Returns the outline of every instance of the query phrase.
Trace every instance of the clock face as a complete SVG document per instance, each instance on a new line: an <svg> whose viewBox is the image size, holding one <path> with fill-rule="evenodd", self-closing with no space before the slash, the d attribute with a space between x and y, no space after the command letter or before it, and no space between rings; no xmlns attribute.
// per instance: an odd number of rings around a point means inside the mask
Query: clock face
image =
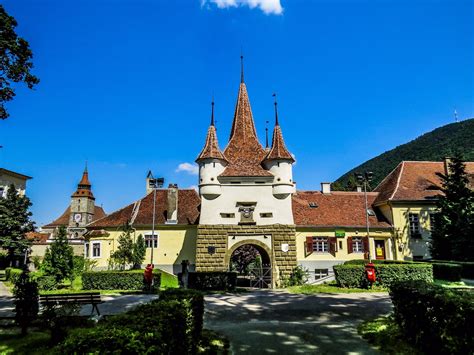
<svg viewBox="0 0 474 355"><path fill-rule="evenodd" d="M75 222L79 223L81 221L82 217L82 215L80 214L75 214L74 217Z"/></svg>

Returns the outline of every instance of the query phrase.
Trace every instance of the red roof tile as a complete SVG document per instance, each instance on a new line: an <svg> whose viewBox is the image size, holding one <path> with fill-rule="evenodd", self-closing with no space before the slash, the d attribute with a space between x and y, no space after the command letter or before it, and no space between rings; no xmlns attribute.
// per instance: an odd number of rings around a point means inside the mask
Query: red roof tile
<svg viewBox="0 0 474 355"><path fill-rule="evenodd" d="M335 191L328 194L324 194L318 191L298 191L293 196L292 206L295 224L299 226L338 227L350 227L365 228L366 224L365 207L365 199L363 193L355 192L345 192ZM379 213L376 210L376 216L369 216L369 223L370 227L385 228L391 227L387 220ZM368 195L368 201L370 207L378 194L370 192ZM309 203L312 203L315 207L311 207Z"/></svg>
<svg viewBox="0 0 474 355"><path fill-rule="evenodd" d="M289 160L294 163L294 158L287 149L284 141L280 125L277 123L274 128L272 146L268 154L264 160L273 160L282 159Z"/></svg>
<svg viewBox="0 0 474 355"><path fill-rule="evenodd" d="M217 135L216 130L213 124L209 127L207 135L205 146L195 161L197 162L204 159L220 159L226 161L226 159L220 149L218 143Z"/></svg>
<svg viewBox="0 0 474 355"><path fill-rule="evenodd" d="M87 197L93 199L95 199L91 189L91 184L88 178L88 173L87 168L83 171L83 175L80 182L79 181L78 187L76 191L71 197Z"/></svg>
<svg viewBox="0 0 474 355"><path fill-rule="evenodd" d="M69 225L70 215L70 207L68 207L59 218L58 218L52 222L42 227L45 228L54 228L63 225L63 226L67 226ZM106 214L102 207L98 206L95 206L94 211L94 213L92 221L93 222L97 220L106 216Z"/></svg>
<svg viewBox="0 0 474 355"><path fill-rule="evenodd" d="M119 227L130 221L135 226L144 225L151 226L153 217L153 193L150 193L143 198L119 210L112 213L107 216L88 225L88 228L96 229L96 228ZM185 225L193 225L198 223L199 215L200 199L198 193L192 189L180 189L178 192L178 224ZM165 224L167 217L167 189L161 189L156 191L155 221L156 225Z"/></svg>
<svg viewBox="0 0 474 355"><path fill-rule="evenodd" d="M240 85L239 90L230 137L228 144L223 153L227 159L229 164L220 176L274 176L264 169L261 164L266 155L266 152L258 140L255 127L250 104L246 87L243 81Z"/></svg>
<svg viewBox="0 0 474 355"><path fill-rule="evenodd" d="M28 232L27 234L26 232L26 238L31 241L33 242L31 243L38 245L43 244L47 244L47 241L49 237L49 233L32 232Z"/></svg>
<svg viewBox="0 0 474 355"><path fill-rule="evenodd" d="M389 200L392 201L408 201L431 200L442 193L438 190L441 186L441 180L436 174L438 173L445 174L444 162L403 161L373 190L380 193L374 204L379 204ZM466 170L472 187L474 180L474 162L466 162Z"/></svg>

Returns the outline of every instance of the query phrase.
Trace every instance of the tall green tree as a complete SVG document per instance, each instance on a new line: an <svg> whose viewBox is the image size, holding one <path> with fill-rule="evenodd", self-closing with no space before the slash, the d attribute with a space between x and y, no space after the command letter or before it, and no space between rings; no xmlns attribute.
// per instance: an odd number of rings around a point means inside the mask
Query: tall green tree
<svg viewBox="0 0 474 355"><path fill-rule="evenodd" d="M474 192L469 187L469 183L464 164L458 152L448 165L449 174L438 174L442 181L442 186L441 190L444 194L437 200L438 213L436 214L434 226L432 232L430 249L433 258L447 260L472 261L474 258Z"/></svg>
<svg viewBox="0 0 474 355"><path fill-rule="evenodd" d="M32 59L33 54L27 41L21 37L19 37L15 31L17 25L17 21L5 11L4 7L0 4L0 119L6 119L9 115L5 107L5 103L13 99L16 94L11 84L22 82L26 84L28 88L32 89L35 85L39 83L39 79L30 72L33 67Z"/></svg>
<svg viewBox="0 0 474 355"><path fill-rule="evenodd" d="M38 286L36 282L30 278L30 274L26 265L15 284L13 292L14 296L15 314L15 319L17 323L21 328L22 335L27 335L27 329L31 322L37 318L39 307Z"/></svg>
<svg viewBox="0 0 474 355"><path fill-rule="evenodd" d="M126 223L122 228L122 234L118 238L118 246L116 251L112 255L113 260L114 258L115 263L119 265L120 269L124 270L127 265L133 263L133 241L131 235L133 230L130 224Z"/></svg>
<svg viewBox="0 0 474 355"><path fill-rule="evenodd" d="M59 284L65 279L71 279L74 271L73 254L73 248L69 243L67 237L67 231L65 226L60 226L58 231L54 238L54 240L46 250L42 266L42 269L45 275L53 276Z"/></svg>
<svg viewBox="0 0 474 355"><path fill-rule="evenodd" d="M24 253L32 243L26 238L26 233L34 230L34 222L30 220L32 213L28 210L32 205L28 197L20 195L13 184L9 186L6 197L5 199L0 198L0 247L6 250L8 254L8 262L10 263Z"/></svg>
<svg viewBox="0 0 474 355"><path fill-rule="evenodd" d="M139 234L133 246L133 251L132 260L133 268L135 269L139 269L145 258L146 252L146 246L145 241L142 235L143 234Z"/></svg>

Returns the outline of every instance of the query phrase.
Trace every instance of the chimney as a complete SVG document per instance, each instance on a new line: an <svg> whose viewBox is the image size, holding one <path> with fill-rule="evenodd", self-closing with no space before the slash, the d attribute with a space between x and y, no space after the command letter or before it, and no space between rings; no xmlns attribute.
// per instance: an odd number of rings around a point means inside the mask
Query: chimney
<svg viewBox="0 0 474 355"><path fill-rule="evenodd" d="M450 173L450 168L449 166L451 162L451 157L445 157L444 160L444 169L445 175L449 175Z"/></svg>
<svg viewBox="0 0 474 355"><path fill-rule="evenodd" d="M167 192L167 217L166 224L177 224L178 220L178 215L177 217L178 209L178 188L177 184L169 184Z"/></svg>
<svg viewBox="0 0 474 355"><path fill-rule="evenodd" d="M331 192L331 183L323 182L321 184L321 192L324 194L330 194Z"/></svg>
<svg viewBox="0 0 474 355"><path fill-rule="evenodd" d="M361 191L362 193L362 186L358 185L356 188L358 189L356 191L360 193Z"/></svg>

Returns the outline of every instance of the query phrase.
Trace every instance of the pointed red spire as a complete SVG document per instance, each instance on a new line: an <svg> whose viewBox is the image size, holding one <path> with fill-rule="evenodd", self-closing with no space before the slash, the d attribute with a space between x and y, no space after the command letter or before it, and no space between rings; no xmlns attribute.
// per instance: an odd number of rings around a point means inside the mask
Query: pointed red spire
<svg viewBox="0 0 474 355"><path fill-rule="evenodd" d="M277 106L276 96L274 93L275 101L275 125L273 135L272 146L265 159L266 160L275 160L279 159L286 160L290 160L292 164L295 161L293 157L287 149L284 141L282 132L281 128L279 124Z"/></svg>
<svg viewBox="0 0 474 355"><path fill-rule="evenodd" d="M211 122L207 134L205 146L195 161L197 162L204 159L219 159L227 161L225 157L219 148L216 130L214 120L214 101L212 101Z"/></svg>
<svg viewBox="0 0 474 355"><path fill-rule="evenodd" d="M81 180L78 185L78 187L76 191L72 196L73 197L88 197L94 199L95 199L92 192L91 187L92 186L90 182L88 177L88 173L87 164L86 165Z"/></svg>

